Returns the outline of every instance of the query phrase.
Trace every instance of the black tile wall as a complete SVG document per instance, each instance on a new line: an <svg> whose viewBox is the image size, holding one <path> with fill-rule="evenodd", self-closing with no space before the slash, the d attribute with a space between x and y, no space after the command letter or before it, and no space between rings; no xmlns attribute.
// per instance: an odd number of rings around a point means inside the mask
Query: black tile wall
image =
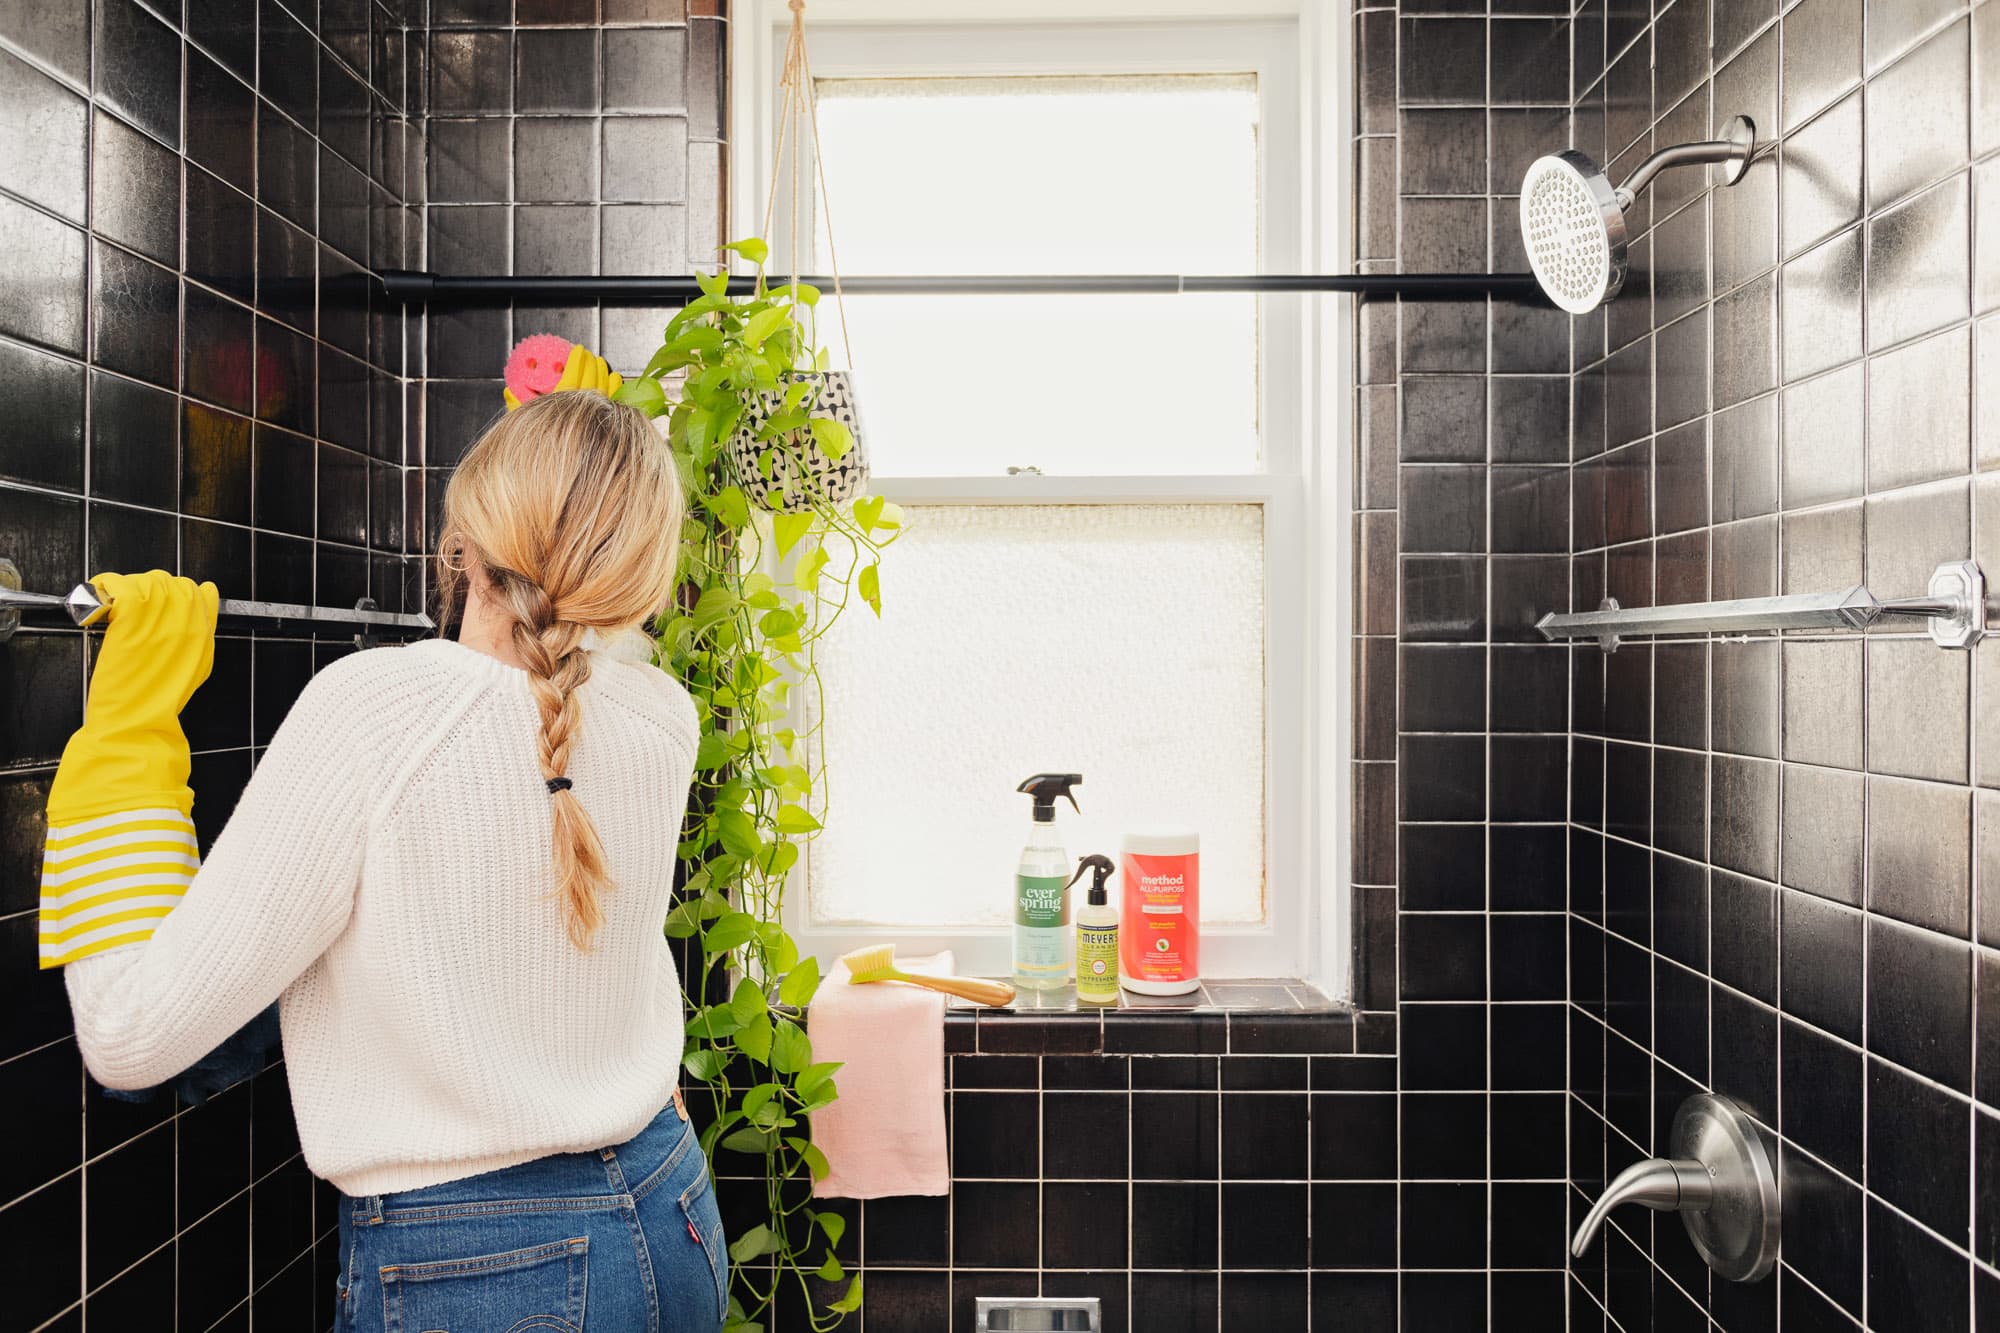
<svg viewBox="0 0 2000 1333"><path fill-rule="evenodd" d="M1671 1217L1616 1215L1605 1247L1571 1266L1570 1328L1968 1329L1991 1324L1993 1267L2000 1115L1979 987L1998 941L1984 815L2000 770L1983 759L1999 656L1941 652L1920 635L1798 636L1732 642L1632 643L1608 659L1594 647L1572 647L1569 1208L1572 1222L1610 1173L1660 1150L1677 1101L1703 1087L1741 1100L1780 1142L1785 1183L1783 1260L1773 1277L1748 1287L1712 1280ZM1738 112L1754 117L1766 149L1733 189L1702 172L1670 173L1634 210L1633 279L1616 302L1570 326L1572 603L1697 600L1829 589L1863 581L1885 596L1912 593L1941 560L1992 559L2000 290L1991 276L1999 148L1988 90L2000 68L2000 5L1844 0L1744 4L1683 0L1649 6L1585 0L1571 17L1574 89L1567 143L1627 168L1641 151L1708 134ZM1631 816L1629 791L1650 780L1651 823Z"/></svg>
<svg viewBox="0 0 2000 1333"><path fill-rule="evenodd" d="M1315 1251L1323 1225L1397 1264L1375 1287L1315 1288L1314 1327L1401 1328L1562 1328L1566 1315L1561 1268L1568 1158L1564 1101L1572 1061L1564 1012L1569 945L1570 653L1532 633L1535 616L1571 601L1571 341L1566 317L1523 305L1369 302L1357 308L1357 661L1356 709L1381 738L1356 753L1357 1000L1397 1013L1396 1082L1366 1095L1383 1141L1395 1143L1395 1177L1323 1200L1395 1208L1387 1234L1361 1218L1313 1219ZM1364 271L1482 271L1522 267L1512 228L1514 182L1528 159L1569 136L1569 5L1434 3L1356 7L1357 265ZM1634 810L1646 807L1648 790L1621 760L1609 769ZM1335 1135L1321 1138L1315 1105L1314 1139L1343 1173L1348 1153Z"/></svg>
<svg viewBox="0 0 2000 1333"><path fill-rule="evenodd" d="M398 399L405 376L402 320L321 281L403 262L403 153L421 106L405 96L410 27L399 6L242 3L62 0L0 7L0 113L14 132L0 162L0 358L12 409L0 460L0 555L15 560L29 589L60 590L101 569L163 567L216 580L229 595L402 605L404 547L401 487L368 488L365 459L399 475L407 452L401 411L369 421L371 397ZM331 1315L333 1197L300 1159L282 1064L197 1107L177 1107L168 1093L136 1106L104 1097L81 1069L58 974L35 971L33 894L50 769L82 712L87 648L81 635L36 625L0 648L0 789L6 793L4 939L0 1077L36 1149L12 1153L0 1187L0 1231L10 1238L8 1328L313 1329ZM212 840L275 725L313 670L345 647L226 627L211 679L188 709L201 835ZM347 180L360 224L338 217L317 182Z"/></svg>

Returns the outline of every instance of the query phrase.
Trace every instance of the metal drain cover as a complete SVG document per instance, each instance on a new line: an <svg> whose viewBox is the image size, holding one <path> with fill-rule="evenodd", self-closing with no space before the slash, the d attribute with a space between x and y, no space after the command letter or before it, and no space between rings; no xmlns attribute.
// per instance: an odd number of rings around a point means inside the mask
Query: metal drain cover
<svg viewBox="0 0 2000 1333"><path fill-rule="evenodd" d="M1032 1297L977 1297L975 1303L976 1329L980 1331L1021 1330L1073 1330L1082 1333L1095 1333L1100 1327L1100 1299L1095 1297L1038 1298Z"/></svg>

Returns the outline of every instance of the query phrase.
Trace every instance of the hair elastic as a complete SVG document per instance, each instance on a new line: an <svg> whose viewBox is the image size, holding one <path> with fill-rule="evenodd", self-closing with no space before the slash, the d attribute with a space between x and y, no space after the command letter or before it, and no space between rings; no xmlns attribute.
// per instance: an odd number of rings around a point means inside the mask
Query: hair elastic
<svg viewBox="0 0 2000 1333"><path fill-rule="evenodd" d="M558 792L571 789L573 785L572 780L566 776L547 779L546 784L548 792L552 795Z"/></svg>

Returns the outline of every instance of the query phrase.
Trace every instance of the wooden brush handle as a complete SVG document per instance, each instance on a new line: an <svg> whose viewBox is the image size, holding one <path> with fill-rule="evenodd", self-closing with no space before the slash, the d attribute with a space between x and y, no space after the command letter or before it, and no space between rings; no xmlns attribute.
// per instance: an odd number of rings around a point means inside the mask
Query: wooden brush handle
<svg viewBox="0 0 2000 1333"><path fill-rule="evenodd" d="M1010 1005L1016 997L1015 987L1010 983L961 977L940 977L906 973L902 978L906 983L930 989L994 1007Z"/></svg>

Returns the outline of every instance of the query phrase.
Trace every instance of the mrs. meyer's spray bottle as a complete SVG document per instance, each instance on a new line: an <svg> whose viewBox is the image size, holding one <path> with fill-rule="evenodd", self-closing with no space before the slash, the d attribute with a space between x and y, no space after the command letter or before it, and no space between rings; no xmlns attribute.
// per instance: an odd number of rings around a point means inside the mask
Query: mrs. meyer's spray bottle
<svg viewBox="0 0 2000 1333"><path fill-rule="evenodd" d="M1033 796L1033 823L1017 869L1014 921L1013 978L1018 987L1037 990L1059 989L1069 982L1071 944L1067 889L1070 863L1054 827L1055 800L1065 797L1081 813L1071 789L1082 782L1081 774L1039 774L1021 783L1017 790Z"/></svg>

